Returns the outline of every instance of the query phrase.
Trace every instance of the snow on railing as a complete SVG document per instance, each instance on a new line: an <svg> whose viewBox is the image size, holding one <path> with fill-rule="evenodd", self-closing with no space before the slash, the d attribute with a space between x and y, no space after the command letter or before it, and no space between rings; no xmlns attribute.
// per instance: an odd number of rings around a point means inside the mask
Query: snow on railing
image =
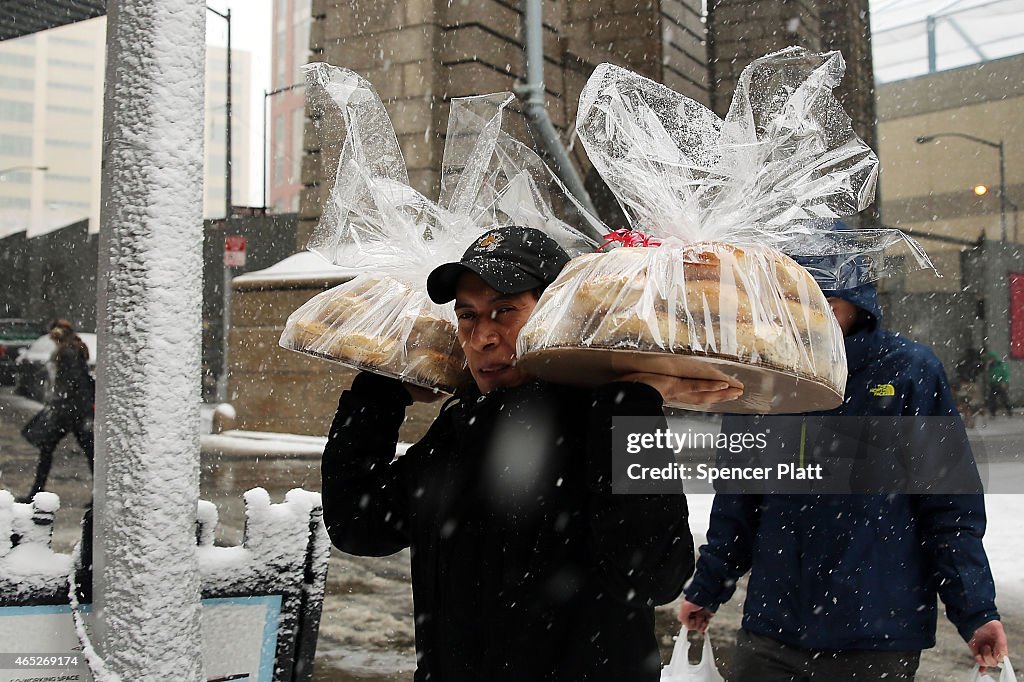
<svg viewBox="0 0 1024 682"><path fill-rule="evenodd" d="M287 492L284 503L272 504L267 490L256 488L244 493L246 521L241 545L224 547L214 545L219 512L211 501L199 501L196 516L196 542L203 598L281 595L281 609L274 680L310 680L331 547L323 521L321 494L298 489ZM58 495L38 492L31 503L16 503L9 492L0 490L0 606L67 604L72 556L52 551L51 545L54 517L60 506ZM89 577L80 573L79 580L88 581Z"/></svg>
<svg viewBox="0 0 1024 682"><path fill-rule="evenodd" d="M59 497L52 493L38 493L31 504L17 503L8 491L0 490L0 605L8 605L35 598L43 598L42 603L53 603L57 594L67 594L67 579L71 564L71 556L52 552L51 545L54 517L60 506Z"/></svg>

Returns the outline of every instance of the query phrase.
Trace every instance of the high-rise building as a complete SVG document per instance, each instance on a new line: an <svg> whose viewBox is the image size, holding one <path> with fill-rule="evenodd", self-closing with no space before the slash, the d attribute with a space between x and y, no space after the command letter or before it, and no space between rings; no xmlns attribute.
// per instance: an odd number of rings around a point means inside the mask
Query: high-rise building
<svg viewBox="0 0 1024 682"><path fill-rule="evenodd" d="M204 218L220 218L224 216L226 205L226 79L227 69L225 48L208 45L206 66L204 214ZM248 205L250 184L251 68L251 54L247 51L232 49L232 205Z"/></svg>
<svg viewBox="0 0 1024 682"><path fill-rule="evenodd" d="M91 233L99 230L100 175L106 18L98 18L0 43L0 236L24 230L32 237L87 218ZM224 47L208 47L204 216L222 217L225 209L225 110L226 61ZM236 204L246 202L249 189L250 54L235 49L232 60L233 120L233 196Z"/></svg>
<svg viewBox="0 0 1024 682"><path fill-rule="evenodd" d="M269 140L266 186L266 203L274 213L297 212L303 186L301 180L301 165L303 154L303 140L305 99L301 67L308 62L311 18L311 0L273 0L272 93L268 96L269 116L264 138Z"/></svg>
<svg viewBox="0 0 1024 682"><path fill-rule="evenodd" d="M38 234L86 218L97 225L99 212L99 165L102 121L104 42L104 19L97 19L0 43L0 222L0 235L25 230L30 234Z"/></svg>

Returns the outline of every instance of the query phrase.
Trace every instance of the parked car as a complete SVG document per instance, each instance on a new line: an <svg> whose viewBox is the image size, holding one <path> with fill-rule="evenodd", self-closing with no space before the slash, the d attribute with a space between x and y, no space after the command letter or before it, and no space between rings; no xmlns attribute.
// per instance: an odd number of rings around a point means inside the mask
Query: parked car
<svg viewBox="0 0 1024 682"><path fill-rule="evenodd" d="M13 385L16 380L16 361L19 354L22 350L28 348L40 333L40 328L38 324L27 319L15 318L0 318L0 385Z"/></svg>
<svg viewBox="0 0 1024 682"><path fill-rule="evenodd" d="M35 339L27 349L22 350L17 360L17 378L16 393L39 402L45 402L52 391L55 368L51 360L56 346L48 334ZM78 333L90 352L88 364L91 372L95 375L97 344L96 335L91 333Z"/></svg>

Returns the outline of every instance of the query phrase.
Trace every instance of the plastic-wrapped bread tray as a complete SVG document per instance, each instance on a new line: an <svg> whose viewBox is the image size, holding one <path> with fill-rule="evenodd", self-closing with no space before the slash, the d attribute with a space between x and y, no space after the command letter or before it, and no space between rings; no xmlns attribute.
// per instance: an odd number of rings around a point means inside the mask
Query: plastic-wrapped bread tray
<svg viewBox="0 0 1024 682"><path fill-rule="evenodd" d="M524 370L560 383L596 385L637 371L693 378L722 380L745 389L742 398L705 408L699 405L676 403L671 407L744 413L800 412L839 406L847 375L841 332L820 289L806 271L781 253L766 247L739 248L719 243L704 243L678 248L619 248L610 252L576 257L545 292L532 318L520 333L519 352Z"/></svg>

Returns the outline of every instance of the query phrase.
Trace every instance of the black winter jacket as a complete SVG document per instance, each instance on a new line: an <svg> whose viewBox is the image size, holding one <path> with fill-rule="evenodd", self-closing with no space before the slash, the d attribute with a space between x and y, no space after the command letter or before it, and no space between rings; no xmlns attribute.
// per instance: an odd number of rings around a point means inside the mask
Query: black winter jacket
<svg viewBox="0 0 1024 682"><path fill-rule="evenodd" d="M693 569L693 550L684 495L611 495L611 417L661 415L662 400L654 389L637 383L615 383L593 391L538 382L449 400L424 438L392 462L408 396L398 381L364 373L343 393L324 454L322 468L325 521L333 543L345 553L383 556L411 546L418 665L415 681L587 681L643 682L659 680L660 658L654 634L654 605L674 600Z"/></svg>
<svg viewBox="0 0 1024 682"><path fill-rule="evenodd" d="M61 418L73 423L83 418L92 416L95 399L95 385L88 368L88 353L83 343L79 349L70 344L62 344L55 350L54 357L56 368L51 406Z"/></svg>

